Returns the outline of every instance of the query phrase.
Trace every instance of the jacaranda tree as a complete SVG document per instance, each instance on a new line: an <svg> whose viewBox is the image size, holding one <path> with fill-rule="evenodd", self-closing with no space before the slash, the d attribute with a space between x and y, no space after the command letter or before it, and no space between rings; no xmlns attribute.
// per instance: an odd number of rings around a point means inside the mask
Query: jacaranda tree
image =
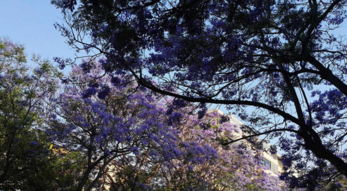
<svg viewBox="0 0 347 191"><path fill-rule="evenodd" d="M258 135L266 135L270 138L277 137L281 148L286 152L283 158L287 166L294 165L296 169L307 175L307 181L300 181L301 187L307 186L305 182L316 180L320 182L334 180L335 175L347 175L347 164L344 160L346 153L346 130L345 123L347 98L346 69L346 41L343 36L337 37L333 31L340 28L346 16L346 0L300 0L296 1L282 0L108 0L52 0L54 4L61 9L66 21L65 25L56 24L62 35L67 37L67 42L78 51L85 50L90 57L102 55L106 56L105 67L107 73L122 72L133 75L139 84L156 92L176 97L190 102L222 104L240 116L248 125L258 129ZM56 58L62 68L67 64L67 60ZM335 167L327 171L320 167L330 165ZM282 178L289 180L290 173ZM236 141L230 139L225 144ZM292 187L299 183L294 181ZM82 39L85 34L88 38Z"/></svg>
<svg viewBox="0 0 347 191"><path fill-rule="evenodd" d="M84 61L81 65L73 67L69 78L74 81L65 80L60 93L57 97L51 99L51 103L45 113L50 115L47 119L45 129L57 146L66 150L80 153L87 162L79 177L77 190L90 190L95 187L104 186L100 180L111 173L112 181L118 181L118 186L125 189L140 190L149 188L150 184L146 184L153 175L158 164L169 167L173 159L181 157L176 151L178 146L176 129L173 124L177 119L174 114L166 116L166 101L163 96L155 95L145 88L141 88L129 77L123 73L112 75L104 74L103 59L97 61ZM204 158L215 154L215 149L195 144L186 148L192 150L199 150ZM124 180L128 181L122 184Z"/></svg>
<svg viewBox="0 0 347 191"><path fill-rule="evenodd" d="M180 120L175 122L177 141L177 146L174 152L176 157L171 160L168 165L167 161L156 161L150 160L149 152L144 152L129 160L129 157L121 156L122 160L114 160L101 180L101 184L115 190L121 188L125 190L129 188L133 185L135 180L142 184L150 187L154 190L279 190L286 190L284 182L279 181L279 177L268 174L265 170L267 168L262 165L261 154L260 150L255 150L247 149L242 145L233 144L231 147L224 147L221 143L224 137L229 136L234 136L242 131L236 125L232 125L227 121L221 121L221 116L217 113L210 113L200 121L196 115L191 114L192 107L186 107L176 112L176 116L180 116ZM206 155L205 150L209 147L215 150L213 155ZM203 129L207 125L211 125L212 129ZM216 120L220 120L218 125Z"/></svg>
<svg viewBox="0 0 347 191"><path fill-rule="evenodd" d="M197 157L193 158L189 157L184 157L174 160L174 167L169 170L165 168L160 169L160 173L167 189L172 190L238 190L246 191L251 190L271 190L275 191L286 190L286 185L275 176L266 171L268 167L263 165L261 150L251 149L252 144L246 141L244 143L234 144L227 146L223 145L223 141L227 141L227 137L235 137L243 135L241 129L236 124L231 124L228 118L214 111L205 115L200 121L197 115L193 115L188 112L180 112L187 114L182 116L180 123L177 126L179 130L179 135L182 146L189 144L207 145L217 151L218 158L211 157L207 159ZM179 151L186 156L197 156L199 151L186 151L183 146Z"/></svg>
<svg viewBox="0 0 347 191"><path fill-rule="evenodd" d="M255 158L252 151L234 145L227 150L222 146L222 140L240 130L225 120L216 125L216 121L223 117L216 113L210 114L203 118L204 115L198 115L194 113L195 106L182 101L157 94L136 83L133 78L125 73L120 73L112 75L105 73L104 63L105 59L83 61L79 66L74 66L68 78L64 79L60 92L55 98L51 97L51 103L45 110L47 117L45 130L53 140L56 146L70 152L76 152L81 156L84 167L77 176L78 184L76 190L91 190L91 188L133 190L187 190L208 189L221 190L225 189L248 190L266 189L281 190L284 185L278 178L266 174L261 164L260 156ZM213 129L203 129L207 125L211 125ZM177 108L178 101L182 107Z"/></svg>

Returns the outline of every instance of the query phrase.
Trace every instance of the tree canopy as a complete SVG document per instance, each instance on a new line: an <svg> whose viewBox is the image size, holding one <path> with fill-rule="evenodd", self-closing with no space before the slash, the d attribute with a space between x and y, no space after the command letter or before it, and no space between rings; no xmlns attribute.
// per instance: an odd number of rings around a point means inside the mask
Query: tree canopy
<svg viewBox="0 0 347 191"><path fill-rule="evenodd" d="M226 120L220 121L222 116L217 113L209 114L201 120L194 112L195 106L187 104L180 108L173 108L172 103L179 101L153 92L145 88L139 88L134 79L126 74L108 75L102 67L103 58L98 61L84 61L81 65L73 66L69 76L73 81L61 85L61 90L55 96L50 98L51 103L45 109L46 120L42 128L57 146L71 152L78 153L83 160L74 162L83 164L79 174L75 174L78 184L75 190L91 190L92 188L134 190L182 190L210 189L221 190L225 189L252 190L270 188L274 190L281 190L286 186L279 179L266 173L265 168L261 164L261 156L259 152L257 157L253 157L254 152L236 144L227 151L221 144L221 140L228 136L240 131L239 127L231 124ZM87 62L90 66L88 72L82 69ZM206 124L214 127L213 131L205 129ZM217 125L216 120L220 120Z"/></svg>
<svg viewBox="0 0 347 191"><path fill-rule="evenodd" d="M15 189L29 190L62 189L71 188L75 180L71 173L63 177L60 174L63 168L70 170L76 169L66 157L62 157L58 158L50 148L51 140L41 128L44 122L43 120L44 116L42 111L47 104L44 102L58 89L58 81L57 77L61 75L48 61L42 60L37 57L32 58L33 64L29 70L23 46L14 43L11 40L0 38L0 155L0 189L5 190L17 190Z"/></svg>
<svg viewBox="0 0 347 191"><path fill-rule="evenodd" d="M159 93L172 96L188 102L222 104L237 114L252 127L258 130L258 135L266 135L270 138L278 137L279 145L286 153L283 158L288 167L292 165L305 174L303 182L294 178L290 180L290 172L282 178L292 182L292 186L299 185L305 187L312 180L329 182L339 175L347 175L346 150L346 130L345 123L347 98L346 69L346 41L344 36L337 37L334 33L342 24L346 15L346 0L301 0L295 1L279 0L141 0L60 0L52 0L54 4L61 9L66 21L65 25L55 24L67 41L77 51L85 50L92 59L103 54L106 58L102 66L108 74L126 73L133 76L139 85ZM55 58L62 68L68 64L66 60ZM88 71L88 64L83 64L84 69ZM236 141L230 138L225 144ZM331 164L333 168L325 169ZM83 39L86 34L89 38Z"/></svg>

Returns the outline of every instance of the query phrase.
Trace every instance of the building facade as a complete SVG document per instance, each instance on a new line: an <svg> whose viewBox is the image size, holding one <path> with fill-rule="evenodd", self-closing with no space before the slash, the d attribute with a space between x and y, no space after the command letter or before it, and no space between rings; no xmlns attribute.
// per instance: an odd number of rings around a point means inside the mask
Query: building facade
<svg viewBox="0 0 347 191"><path fill-rule="evenodd" d="M259 148L259 143L261 148L263 156L263 165L269 168L265 171L275 176L279 176L282 172L283 168L283 165L281 161L281 157L277 152L277 151L276 147L270 144L256 136L255 136L253 144L245 139L244 139L234 143L237 144L243 144L247 146L247 149L251 149L255 151ZM213 112L217 112L221 115L223 116L227 116L230 124L239 126L241 130L240 134L235 132L235 133L232 138L234 140L240 139L248 136L257 134L257 131L247 126L231 114L227 114L227 115L220 110L218 109L212 109L206 112L208 113Z"/></svg>

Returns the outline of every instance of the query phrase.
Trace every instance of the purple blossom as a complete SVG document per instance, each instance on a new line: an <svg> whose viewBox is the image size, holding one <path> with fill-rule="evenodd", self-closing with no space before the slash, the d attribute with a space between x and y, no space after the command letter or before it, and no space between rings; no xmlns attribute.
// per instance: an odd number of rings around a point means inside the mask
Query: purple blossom
<svg viewBox="0 0 347 191"><path fill-rule="evenodd" d="M39 143L35 141L31 141L30 143L35 146L38 146L39 144Z"/></svg>

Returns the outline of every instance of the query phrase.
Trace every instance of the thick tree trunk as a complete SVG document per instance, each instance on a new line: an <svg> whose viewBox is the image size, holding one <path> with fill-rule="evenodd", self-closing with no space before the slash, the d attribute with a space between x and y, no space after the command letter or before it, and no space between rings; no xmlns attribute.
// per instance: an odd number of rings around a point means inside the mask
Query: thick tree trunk
<svg viewBox="0 0 347 191"><path fill-rule="evenodd" d="M87 170L84 174L78 185L78 188L77 186L76 191L82 191L82 190L84 186L88 180L88 177L93 168L94 167L90 167L90 165Z"/></svg>

